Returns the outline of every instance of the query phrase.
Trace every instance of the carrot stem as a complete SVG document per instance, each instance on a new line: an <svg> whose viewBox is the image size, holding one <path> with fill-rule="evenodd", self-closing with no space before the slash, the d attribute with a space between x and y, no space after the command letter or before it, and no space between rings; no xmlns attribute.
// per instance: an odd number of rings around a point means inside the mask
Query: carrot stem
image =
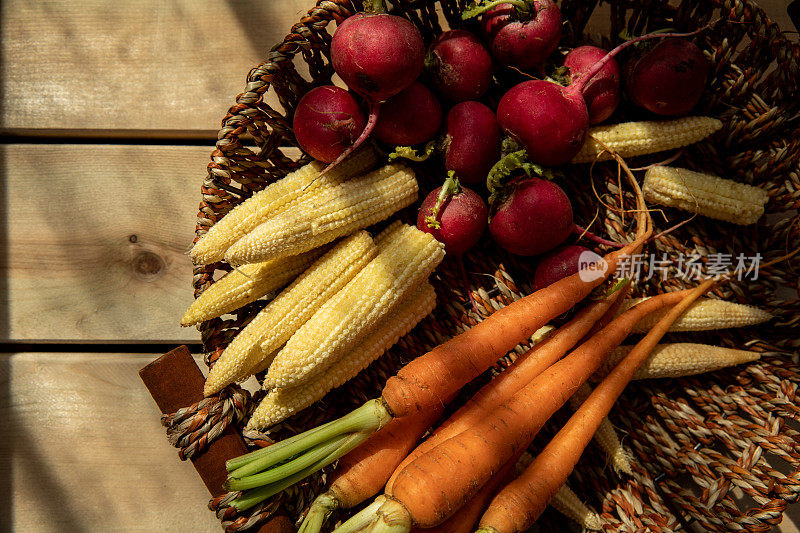
<svg viewBox="0 0 800 533"><path fill-rule="evenodd" d="M255 488L276 482L293 473L303 470L330 455L352 437L351 435L342 435L315 447L294 459L261 473L237 478L230 478L225 485L229 491L237 491Z"/></svg>
<svg viewBox="0 0 800 533"><path fill-rule="evenodd" d="M412 526L412 522L409 513L403 504L392 498L387 497L376 513L376 518L374 522L367 531L370 533L409 533Z"/></svg>
<svg viewBox="0 0 800 533"><path fill-rule="evenodd" d="M229 473L234 471L257 459L293 444L302 436L306 436L324 430L336 421L332 421L316 427L302 434L299 434L255 451L231 459L226 462L226 468Z"/></svg>
<svg viewBox="0 0 800 533"><path fill-rule="evenodd" d="M332 512L339 508L340 505L337 497L329 491L320 495L315 499L297 533L302 533L319 532Z"/></svg>
<svg viewBox="0 0 800 533"><path fill-rule="evenodd" d="M379 495L373 502L358 513L353 516L334 530L334 533L356 533L362 531L367 527L374 523L376 519L376 514L386 500L385 495Z"/></svg>
<svg viewBox="0 0 800 533"><path fill-rule="evenodd" d="M306 468L287 477L279 481L250 490L246 491L241 495L232 501L231 505L240 512L248 509L286 489L334 461L336 457L328 456Z"/></svg>
<svg viewBox="0 0 800 533"><path fill-rule="evenodd" d="M285 441L262 449L257 457L235 470L229 473L229 478L245 478L266 470L293 458L292 467L286 469L284 464L273 470L281 469L281 474L288 476L305 469L307 462L302 460L303 454L313 453L316 457L318 447L336 441L342 444L329 455L330 459L324 466L343 456L358 445L362 443L391 420L391 416L381 400L375 398L348 414L332 422L291 439L290 443L283 445ZM353 438L345 441L338 440L342 436L348 436ZM263 479L272 479L266 475Z"/></svg>

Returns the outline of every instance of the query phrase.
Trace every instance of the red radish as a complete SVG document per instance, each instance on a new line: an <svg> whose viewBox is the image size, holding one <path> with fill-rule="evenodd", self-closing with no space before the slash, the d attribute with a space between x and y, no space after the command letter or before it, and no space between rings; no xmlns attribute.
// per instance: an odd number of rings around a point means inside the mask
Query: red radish
<svg viewBox="0 0 800 533"><path fill-rule="evenodd" d="M417 227L421 230L431 234L438 240L444 243L447 254L461 255L474 246L480 238L487 224L488 213L486 205L480 196L470 189L461 186L450 174L443 185L430 192L424 200L418 213Z"/></svg>
<svg viewBox="0 0 800 533"><path fill-rule="evenodd" d="M577 245L568 245L557 249L544 256L535 270L534 279L534 290L538 290L578 272L579 270L579 260L583 253L585 258L591 257L595 258L600 256L593 255L592 251L584 247Z"/></svg>
<svg viewBox="0 0 800 533"><path fill-rule="evenodd" d="M589 125L589 114L582 93L588 82L623 49L639 41L651 38L693 35L689 34L649 34L635 38L619 45L594 64L566 87L550 81L536 80L525 81L511 88L502 98L497 109L497 116L501 129L525 148L530 161L547 166L557 166L568 163L578 152L584 142Z"/></svg>
<svg viewBox="0 0 800 533"><path fill-rule="evenodd" d="M555 51L561 36L561 12L553 0L513 0L500 2L494 1L479 9L485 10L482 19L483 30L491 44L490 48L495 59L502 64L524 69L531 68L542 63Z"/></svg>
<svg viewBox="0 0 800 533"><path fill-rule="evenodd" d="M511 88L502 98L497 109L497 116L501 129L525 148L531 161L545 166L559 166L567 163L577 154L584 142L589 125L588 112L580 90L575 83L565 88L550 81L532 80L523 82Z"/></svg>
<svg viewBox="0 0 800 533"><path fill-rule="evenodd" d="M570 202L564 191L553 182L538 178L530 178L517 183L512 193L500 206L490 222L489 229L494 240L502 247L511 253L528 256L541 254L554 248L563 242L571 233L573 226L573 214Z"/></svg>
<svg viewBox="0 0 800 533"><path fill-rule="evenodd" d="M348 87L366 99L369 104L369 116L366 126L356 141L325 169L322 174L334 167L365 140L372 132L377 121L380 103L399 93L411 85L421 73L424 64L425 48L420 31L407 19L385 13L384 0L373 0L364 3L368 12L357 13L343 21L337 28L331 41L330 53L332 66Z"/></svg>
<svg viewBox="0 0 800 533"><path fill-rule="evenodd" d="M441 126L443 119L443 111L437 98L425 85L416 82L386 101L381 108L381 113L374 130L374 134L376 138L388 144L404 146L408 146L428 141L435 137Z"/></svg>
<svg viewBox="0 0 800 533"><path fill-rule="evenodd" d="M667 39L642 56L628 61L625 66L625 74L626 90L633 103L650 111L662 115L674 116L688 114L700 99L708 77L710 65L702 50L689 41L681 39Z"/></svg>
<svg viewBox="0 0 800 533"><path fill-rule="evenodd" d="M328 163L333 161L353 145L366 123L366 118L355 98L347 90L334 86L321 86L310 90L298 103L293 120L293 127L296 139L300 148L316 159Z"/></svg>
<svg viewBox="0 0 800 533"><path fill-rule="evenodd" d="M491 56L479 39L473 34L465 30L451 30L443 33L431 44L425 64L426 70L431 73L436 87L442 95L455 102L478 99L488 90L492 75L492 61Z"/></svg>
<svg viewBox="0 0 800 533"><path fill-rule="evenodd" d="M612 59L587 83L583 89L582 93L588 109L590 124L596 124L608 119L616 109L621 99L620 78L620 67L616 60ZM576 79L586 71L596 62L600 60L606 55L607 51L597 47L587 45L576 48L570 51L565 58L564 65L569 68L571 78Z"/></svg>
<svg viewBox="0 0 800 533"><path fill-rule="evenodd" d="M448 114L446 122L445 159L445 166L448 171L453 171L460 180L467 183L479 183L485 180L490 169L496 163L500 156L501 140L501 134L494 112L484 104L472 101L466 101L455 105Z"/></svg>

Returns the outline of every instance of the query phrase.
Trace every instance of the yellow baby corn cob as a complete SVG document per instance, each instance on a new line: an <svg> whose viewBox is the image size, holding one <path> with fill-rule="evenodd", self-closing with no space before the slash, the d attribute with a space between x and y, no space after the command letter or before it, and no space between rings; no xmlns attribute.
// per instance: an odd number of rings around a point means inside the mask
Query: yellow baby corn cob
<svg viewBox="0 0 800 533"><path fill-rule="evenodd" d="M272 362L264 382L264 388L282 388L295 387L324 371L346 353L406 294L424 281L444 257L443 245L429 234L404 224L397 236L391 239L375 258L339 292L322 306L289 340Z"/></svg>
<svg viewBox="0 0 800 533"><path fill-rule="evenodd" d="M391 164L368 174L345 181L336 187L326 188L300 202L260 225L230 247L224 258L233 265L278 258L303 252L385 219L395 212L413 203L417 197L417 184L413 171L403 164Z"/></svg>
<svg viewBox="0 0 800 533"><path fill-rule="evenodd" d="M565 483L556 493L551 500L550 505L562 514L587 530L598 530L602 529L602 521L598 514L588 508L569 487Z"/></svg>
<svg viewBox="0 0 800 533"><path fill-rule="evenodd" d="M586 141L577 155L573 158L572 163L590 163L596 160L608 160L612 158L608 152L604 152L603 144L614 150L623 158L648 154L683 147L704 139L722 127L722 122L715 118L701 117L685 117L672 120L631 122L598 126L589 129Z"/></svg>
<svg viewBox="0 0 800 533"><path fill-rule="evenodd" d="M590 510L565 483L556 493L550 502L550 505L567 517L587 529L594 530L600 530L602 522L599 516L596 512ZM515 475L520 475L534 460L533 456L528 452L523 452L515 465Z"/></svg>
<svg viewBox="0 0 800 533"><path fill-rule="evenodd" d="M760 359L760 354L756 352L692 343L671 343L657 345L640 369L636 373L633 379L644 379L678 377L699 374L754 361ZM632 346L619 346L608 358L595 375L599 379L607 375L620 360L631 351Z"/></svg>
<svg viewBox="0 0 800 533"><path fill-rule="evenodd" d="M278 339L268 339L261 343L261 351L265 354L269 354L262 357L261 363L251 368L249 374L255 374L259 372L266 371L277 354L277 350L283 346L285 340ZM400 221L394 221L377 235L372 239L376 247L376 253L372 257L386 248L389 243L400 234L405 225Z"/></svg>
<svg viewBox="0 0 800 533"><path fill-rule="evenodd" d="M754 224L763 215L769 196L767 192L760 188L711 175L674 167L654 166L646 172L643 187L645 199L651 202L670 207L675 207L712 218L740 225Z"/></svg>
<svg viewBox="0 0 800 533"><path fill-rule="evenodd" d="M772 319L772 314L757 307L723 300L701 297L690 306L675 322L670 328L670 332L703 331L748 326L762 323ZM635 333L648 333L668 310L663 310L652 313L639 322L632 331ZM647 298L626 299L620 307L619 313L624 312Z"/></svg>
<svg viewBox="0 0 800 533"><path fill-rule="evenodd" d="M354 377L392 346L433 310L435 303L435 293L433 287L426 280L417 288L415 292L402 300L392 311L379 321L375 328L344 357L327 371L317 375L301 386L287 389L272 389L260 403L249 420L247 429L266 429L302 410L319 400L332 389L340 386Z"/></svg>
<svg viewBox="0 0 800 533"><path fill-rule="evenodd" d="M348 177L361 174L377 165L377 155L373 149L367 146L354 152L338 166L330 171L322 179L316 179L326 164L314 161L276 181L238 205L210 228L207 233L196 242L189 254L194 264L208 264L222 260L227 249L240 238L266 220L300 198L339 183Z"/></svg>
<svg viewBox="0 0 800 533"><path fill-rule="evenodd" d="M632 458L630 452L623 447L617 435L616 431L608 418L605 416L593 437L598 444L605 452L614 470L619 473L632 474L631 462ZM589 396L593 390L588 384L584 383L573 395L570 399L569 402L573 410L577 410Z"/></svg>
<svg viewBox="0 0 800 533"><path fill-rule="evenodd" d="M263 360L271 355L297 331L322 305L350 281L377 253L377 249L368 233L361 231L341 241L315 262L261 311L231 342L211 369L205 383L204 392L206 396L214 394L229 384L247 377L253 367L263 364ZM261 348L264 341L272 348L265 351Z"/></svg>
<svg viewBox="0 0 800 533"><path fill-rule="evenodd" d="M322 247L298 255L276 260L245 265L228 273L208 287L189 307L180 322L182 326L190 326L231 312L283 286L309 267L326 250Z"/></svg>

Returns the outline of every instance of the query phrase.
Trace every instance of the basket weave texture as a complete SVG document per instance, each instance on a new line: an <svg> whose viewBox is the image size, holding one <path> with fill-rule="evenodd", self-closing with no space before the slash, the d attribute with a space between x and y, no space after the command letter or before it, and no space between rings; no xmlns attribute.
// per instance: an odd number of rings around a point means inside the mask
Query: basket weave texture
<svg viewBox="0 0 800 533"><path fill-rule="evenodd" d="M714 296L754 304L773 312L776 318L763 327L670 337L763 352L760 362L699 377L633 383L609 415L635 456L633 476L619 476L608 468L602 452L590 445L568 483L601 516L604 531L769 531L800 493L800 449L797 354L800 302L795 295L800 260L795 258L762 272L756 280L735 281L715 290ZM761 254L763 263L800 247L800 234L787 213L800 207L800 51L753 1L729 0L666 2L662 0L614 1L600 6L594 1L560 1L566 27L562 43L569 46L590 42L607 46L619 43L620 38L583 34L590 16L610 17L610 35L637 34L668 27L691 31L719 18L718 24L695 40L711 58L710 86L695 113L721 118L725 127L713 137L686 150L677 164L758 185L770 193L767 215L756 227L737 227L699 217L649 245L651 255L696 256L705 264L710 254ZM305 162L288 156L285 147L297 145L291 130L291 115L301 96L313 86L331 82L329 47L334 27L361 6L349 0L321 0L247 77L247 86L224 118L202 193L196 231L198 238L237 203ZM432 279L439 299L436 311L365 372L317 404L263 435L247 435L254 446L301 431L342 414L378 394L386 378L409 360L531 291L533 261L508 255L485 238L465 259L474 306L470 305L457 263L448 257ZM595 230L619 241L632 239L632 217L618 210L620 197L628 210L635 206L631 195L617 188L617 167L603 162L592 170L593 193L587 166L569 168L564 183L579 223L589 223L600 210ZM235 515L222 497L210 502L229 531L251 528L282 508L297 516L322 487L323 475L302 483L244 516ZM390 9L413 20L428 42L447 24L459 28L464 1L389 0ZM229 341L266 303L258 300L230 318L215 319L200 325L208 365L212 365ZM231 422L242 426L255 402L239 387L231 386L202 411L213 413L212 434ZM664 281L657 275L637 285L638 294L654 294L694 285L673 269ZM215 264L194 269L193 286L199 295L227 265ZM540 531L568 531L574 528L555 512L547 511L536 526ZM667 221L655 212L654 221L662 231L686 216L666 209ZM435 186L441 176L421 168L421 193ZM531 449L540 448L567 413L559 413L552 428L544 430ZM277 95L282 110L266 104L268 91ZM637 119L637 112L629 110L622 118ZM489 101L503 93L496 87ZM400 215L413 222L412 212Z"/></svg>

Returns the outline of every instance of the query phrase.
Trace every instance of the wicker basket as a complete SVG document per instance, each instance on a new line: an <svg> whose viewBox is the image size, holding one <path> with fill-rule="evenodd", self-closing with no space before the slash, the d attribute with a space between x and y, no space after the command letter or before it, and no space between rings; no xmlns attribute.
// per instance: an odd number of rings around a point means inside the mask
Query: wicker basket
<svg viewBox="0 0 800 533"><path fill-rule="evenodd" d="M797 258L761 273L758 279L731 283L714 291L720 298L756 304L773 312L777 317L765 327L691 335L690 340L761 351L764 357L756 364L693 378L631 384L610 417L636 458L634 476L616 476L592 443L568 483L588 504L601 513L605 531L769 531L800 493L800 434L791 426L800 416L795 400L800 368L792 361L800 341L793 333L800 316L795 279L800 263ZM710 53L712 67L710 87L698 111L724 120L724 129L708 140L685 151L679 164L756 184L769 191L768 217L756 226L740 228L699 217L649 246L652 254L697 254L704 263L712 253L761 253L764 262L800 247L800 235L785 212L800 205L800 118L800 49L785 39L755 3L748 0L680 1L614 1L598 10L609 16L612 37L627 29L632 35L668 26L689 31L719 17L720 22L696 41ZM332 74L328 52L333 26L351 14L360 1L321 0L247 77L247 87L225 117L202 190L197 237L244 198L302 164L285 155L282 147L294 145L290 116L299 99L312 86L329 82ZM340 415L377 394L385 380L406 361L484 318L494 310L531 291L532 262L505 254L485 238L465 260L475 308L469 304L465 284L454 261L447 258L434 277L439 304L435 313L356 379L266 435L248 435L251 444L297 432ZM316 476L244 516L236 516L221 497L210 503L230 531L256 526L281 508L296 517L320 489L324 476ZM414 21L428 41L441 30L437 9L452 26L461 25L457 15L465 1L390 0L390 8ZM210 366L229 341L266 302L258 301L240 310L233 320L214 319L200 326ZM608 47L619 39L582 34L598 2L561 0L563 16L568 21L563 42L569 45L595 40ZM572 199L577 221L588 224L600 204L588 183L587 168L569 168L564 184ZM242 425L253 403L247 392L233 385L219 396L223 422ZM631 216L624 217L613 207L602 207L596 229L616 239L631 239ZM604 163L595 167L592 178L597 192L619 206L616 168ZM657 276L639 285L637 291L650 294L678 289L693 284L672 272L665 282ZM541 531L567 531L576 527L549 510L536 525ZM197 294L207 287L224 264L195 268L193 283ZM655 217L661 230L686 216L667 210L668 221ZM272 109L264 98L271 89L284 109ZM434 186L437 175L428 179L423 168L421 188ZM535 450L553 432L545 430L533 446ZM631 195L622 192L625 207L633 208Z"/></svg>

